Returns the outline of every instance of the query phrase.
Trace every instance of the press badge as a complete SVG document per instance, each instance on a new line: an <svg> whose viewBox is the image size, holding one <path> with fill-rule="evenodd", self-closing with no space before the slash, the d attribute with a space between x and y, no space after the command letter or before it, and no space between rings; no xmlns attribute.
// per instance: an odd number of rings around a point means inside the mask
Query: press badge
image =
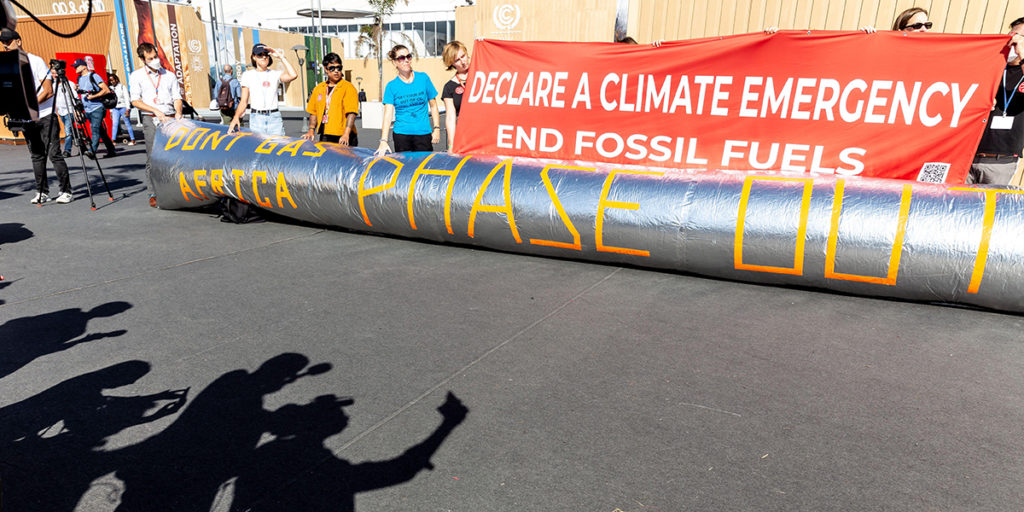
<svg viewBox="0 0 1024 512"><path fill-rule="evenodd" d="M1013 117L1004 115L998 115L993 117L990 127L996 130L1008 130L1012 129L1013 125Z"/></svg>

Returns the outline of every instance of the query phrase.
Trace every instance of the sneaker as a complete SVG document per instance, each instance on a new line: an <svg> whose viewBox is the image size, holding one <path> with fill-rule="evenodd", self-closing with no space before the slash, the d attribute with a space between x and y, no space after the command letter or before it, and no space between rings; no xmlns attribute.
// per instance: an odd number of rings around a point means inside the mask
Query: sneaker
<svg viewBox="0 0 1024 512"><path fill-rule="evenodd" d="M47 202L49 199L48 194L39 192L30 200L30 204L38 204Z"/></svg>
<svg viewBox="0 0 1024 512"><path fill-rule="evenodd" d="M69 192L62 192L54 201L60 204L65 204L69 203L73 201L73 195Z"/></svg>
<svg viewBox="0 0 1024 512"><path fill-rule="evenodd" d="M72 155L70 151L63 151L61 154L62 157L67 158L71 157Z"/></svg>
<svg viewBox="0 0 1024 512"><path fill-rule="evenodd" d="M137 144L136 143L134 140L131 140L128 144L129 146L133 146Z"/></svg>

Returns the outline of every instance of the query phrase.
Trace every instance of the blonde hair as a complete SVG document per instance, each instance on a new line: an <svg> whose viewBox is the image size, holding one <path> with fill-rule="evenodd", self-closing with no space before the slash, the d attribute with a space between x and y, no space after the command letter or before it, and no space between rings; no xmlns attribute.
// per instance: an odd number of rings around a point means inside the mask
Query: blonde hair
<svg viewBox="0 0 1024 512"><path fill-rule="evenodd" d="M468 48L462 43L456 40L448 43L444 48L442 54L444 64L447 66L446 70L450 70L454 69L454 64L457 59L459 50L464 52L468 57L469 53Z"/></svg>

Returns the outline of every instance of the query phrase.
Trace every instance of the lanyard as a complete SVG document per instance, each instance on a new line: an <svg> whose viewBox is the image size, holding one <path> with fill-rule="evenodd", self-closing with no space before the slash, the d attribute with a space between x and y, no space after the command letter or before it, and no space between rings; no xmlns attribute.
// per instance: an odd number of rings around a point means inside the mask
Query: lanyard
<svg viewBox="0 0 1024 512"><path fill-rule="evenodd" d="M1004 102L1002 110L1003 110L1003 116L1006 116L1006 110L1008 109L1009 105L1021 84L1024 80L1024 75L1014 87L1008 98L1007 98L1005 86L1006 82L1006 71L1004 68L1003 77L1003 81L1004 87L1002 92L1003 94Z"/></svg>
<svg viewBox="0 0 1024 512"><path fill-rule="evenodd" d="M327 94L324 112L320 122L321 125L325 126L329 117L329 111L331 102L333 95L339 87L340 82L331 87L329 86L327 87L331 90Z"/></svg>
<svg viewBox="0 0 1024 512"><path fill-rule="evenodd" d="M152 78L151 74L148 69L146 72L147 77L154 88L154 100L157 100L159 95L159 85L162 78L162 74L157 71L157 79L155 83Z"/></svg>

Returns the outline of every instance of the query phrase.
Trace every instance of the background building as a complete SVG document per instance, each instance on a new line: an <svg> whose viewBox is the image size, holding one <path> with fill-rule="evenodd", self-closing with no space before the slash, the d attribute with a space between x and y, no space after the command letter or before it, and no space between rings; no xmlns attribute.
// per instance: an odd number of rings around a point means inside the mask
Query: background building
<svg viewBox="0 0 1024 512"><path fill-rule="evenodd" d="M1018 0L909 1L905 0L563 0L396 0L394 13L384 19L383 47L385 51L398 42L410 46L418 57L413 68L429 75L438 89L451 75L441 62L440 53L446 43L457 38L471 48L476 38L561 41L613 41L617 35L630 35L642 43L758 32L771 25L784 29L855 30L866 25L888 30L897 12L914 5L929 8L935 31L950 33L1007 33L1009 21L1024 15L1024 5ZM303 68L302 78L281 89L284 105L301 109L310 89L323 78L318 65L324 53L332 51L344 56L345 77L377 102L380 81L375 54L363 35L363 28L374 23L373 8L364 0L311 1L309 5L267 0L188 0L176 3L138 0L93 0L94 17L85 31L72 39L61 39L45 31L18 9L18 30L24 36L26 49L47 60L67 50L106 56L107 67L124 78L140 64L134 52L140 38L156 32L165 67L176 72L188 101L197 108L209 107L212 88L220 67L226 64L236 67L236 76L249 65L249 49L257 42L283 49L295 68ZM84 21L88 0L22 0L25 7L60 31L71 32ZM384 84L396 76L394 66L385 61L382 67ZM0 139L11 140L12 135L0 126Z"/></svg>

